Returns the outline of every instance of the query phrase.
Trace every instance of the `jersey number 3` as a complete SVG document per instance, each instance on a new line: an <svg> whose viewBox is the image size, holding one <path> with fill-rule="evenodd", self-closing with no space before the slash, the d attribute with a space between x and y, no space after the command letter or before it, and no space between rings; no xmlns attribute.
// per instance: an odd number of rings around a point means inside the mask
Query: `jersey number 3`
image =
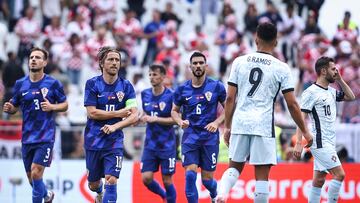
<svg viewBox="0 0 360 203"><path fill-rule="evenodd" d="M263 73L261 69L257 67L252 69L251 69L249 77L249 81L252 86L250 90L247 95L248 97L252 97L256 92L262 80Z"/></svg>

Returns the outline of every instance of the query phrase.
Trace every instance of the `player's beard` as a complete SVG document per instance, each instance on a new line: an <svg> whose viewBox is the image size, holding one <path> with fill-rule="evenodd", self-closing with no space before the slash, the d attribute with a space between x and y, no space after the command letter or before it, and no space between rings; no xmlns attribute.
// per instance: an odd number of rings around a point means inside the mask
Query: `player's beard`
<svg viewBox="0 0 360 203"><path fill-rule="evenodd" d="M43 69L39 68L30 68L30 72L36 73L41 71Z"/></svg>
<svg viewBox="0 0 360 203"><path fill-rule="evenodd" d="M327 74L325 78L329 83L334 83L335 81L334 77L328 73Z"/></svg>
<svg viewBox="0 0 360 203"><path fill-rule="evenodd" d="M199 72L199 70L192 71L193 75L196 77L200 78L201 77L205 74L205 70L201 71L201 68Z"/></svg>

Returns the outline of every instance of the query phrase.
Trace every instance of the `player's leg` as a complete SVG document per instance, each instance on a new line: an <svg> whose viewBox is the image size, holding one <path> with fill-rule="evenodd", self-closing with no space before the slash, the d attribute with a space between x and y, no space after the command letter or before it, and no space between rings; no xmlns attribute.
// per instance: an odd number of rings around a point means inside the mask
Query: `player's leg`
<svg viewBox="0 0 360 203"><path fill-rule="evenodd" d="M231 189L235 184L244 167L246 160L250 153L250 138L248 135L244 135L232 134L230 138L229 153L229 165L228 169L224 173L220 181L219 193L217 199L217 203L224 203L227 197L227 196Z"/></svg>
<svg viewBox="0 0 360 203"><path fill-rule="evenodd" d="M219 145L205 145L201 147L200 154L200 161L199 166L202 170L201 171L202 182L206 189L210 192L210 196L212 200L212 202L215 202L215 199L217 195L217 184L216 180L214 180L213 176L214 172L216 169L217 161L219 150Z"/></svg>
<svg viewBox="0 0 360 203"><path fill-rule="evenodd" d="M42 202L42 198L44 201L46 203L52 202L54 198L54 193L51 191L47 190L43 181L43 176L45 168L45 167L49 167L51 165L52 157L53 143L41 143L37 144L34 144L35 148L33 160L31 167L31 175L33 190L33 202Z"/></svg>
<svg viewBox="0 0 360 203"><path fill-rule="evenodd" d="M141 169L142 181L145 186L152 192L158 195L163 199L165 199L166 195L165 191L156 180L154 180L153 176L154 172L157 172L159 167L160 162L158 157L156 155L155 151L146 149L144 149L141 162Z"/></svg>
<svg viewBox="0 0 360 203"><path fill-rule="evenodd" d="M101 157L101 151L90 150L86 150L85 152L86 162L86 166L88 173L88 178L87 176L88 182L88 186L90 190L97 193L97 195L95 199L95 203L102 203L103 195L103 184L102 180L101 180L104 174L103 165L103 163Z"/></svg>
<svg viewBox="0 0 360 203"><path fill-rule="evenodd" d="M332 176L332 179L329 185L328 194L328 203L336 203L338 199L339 195L339 192L343 181L345 177L345 172L341 165L336 167L328 170Z"/></svg>
<svg viewBox="0 0 360 203"><path fill-rule="evenodd" d="M33 149L32 145L27 144L23 144L21 148L22 152L22 157L24 166L27 176L29 184L32 186L31 169L31 167L33 160L35 150Z"/></svg>
<svg viewBox="0 0 360 203"><path fill-rule="evenodd" d="M200 146L192 144L182 144L182 164L185 169L185 190L186 196L188 203L197 203L198 201L198 192L196 186L197 170L199 162L200 152L199 148Z"/></svg>
<svg viewBox="0 0 360 203"><path fill-rule="evenodd" d="M170 150L172 151L160 152L159 151L158 158L159 156L161 161L160 165L161 165L162 178L166 193L166 199L167 203L175 203L177 194L173 183L172 177L175 172L176 168L176 150Z"/></svg>
<svg viewBox="0 0 360 203"><path fill-rule="evenodd" d="M308 200L309 203L320 203L321 195L321 191L323 184L324 186L325 180L327 173L323 171L314 170L312 186L311 189L309 193Z"/></svg>
<svg viewBox="0 0 360 203"><path fill-rule="evenodd" d="M272 165L277 165L276 148L276 141L274 137L264 137L258 136L252 135L254 136L250 136L250 159L249 163L255 166L255 177L256 181L255 185L254 200L255 203L267 203L269 200L269 181L268 183L269 173Z"/></svg>
<svg viewBox="0 0 360 203"><path fill-rule="evenodd" d="M108 150L104 151L103 158L104 169L105 179L105 191L103 199L103 202L116 202L117 198L117 180L119 177L120 172L122 167L123 153L122 149L111 149L113 150Z"/></svg>

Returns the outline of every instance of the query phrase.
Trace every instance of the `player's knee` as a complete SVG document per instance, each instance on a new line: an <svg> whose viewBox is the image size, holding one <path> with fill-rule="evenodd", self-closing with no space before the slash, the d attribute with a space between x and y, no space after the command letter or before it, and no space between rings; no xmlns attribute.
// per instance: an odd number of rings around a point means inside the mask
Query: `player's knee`
<svg viewBox="0 0 360 203"><path fill-rule="evenodd" d="M314 186L318 187L322 187L323 186L325 182L325 178L320 177L316 177L315 179L314 177L313 184Z"/></svg>
<svg viewBox="0 0 360 203"><path fill-rule="evenodd" d="M340 173L335 175L334 178L335 179L339 181L343 181L345 177L345 172L343 171L341 172Z"/></svg>
<svg viewBox="0 0 360 203"><path fill-rule="evenodd" d="M142 181L144 185L148 185L152 182L153 178L149 176L142 176Z"/></svg>
<svg viewBox="0 0 360 203"><path fill-rule="evenodd" d="M163 175L163 178L162 178L164 186L169 186L173 184L172 177L170 175L168 176Z"/></svg>
<svg viewBox="0 0 360 203"><path fill-rule="evenodd" d="M114 176L106 176L105 179L107 185L113 185L117 184L117 178Z"/></svg>
<svg viewBox="0 0 360 203"><path fill-rule="evenodd" d="M30 178L31 180L36 179L41 179L42 177L42 172L41 168L37 167L32 167L31 172Z"/></svg>
<svg viewBox="0 0 360 203"><path fill-rule="evenodd" d="M89 181L88 186L91 191L97 191L97 189L98 189L100 185L100 181L95 181L97 182L90 182Z"/></svg>

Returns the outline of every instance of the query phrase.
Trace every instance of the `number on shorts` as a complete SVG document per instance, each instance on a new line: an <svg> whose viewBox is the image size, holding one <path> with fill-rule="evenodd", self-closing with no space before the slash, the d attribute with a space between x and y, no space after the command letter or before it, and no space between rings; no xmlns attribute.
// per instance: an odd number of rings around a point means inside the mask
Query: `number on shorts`
<svg viewBox="0 0 360 203"><path fill-rule="evenodd" d="M43 161L44 162L48 162L49 158L50 158L50 154L51 150L52 149L48 148L47 149L46 155Z"/></svg>
<svg viewBox="0 0 360 203"><path fill-rule="evenodd" d="M262 80L262 77L263 73L261 69L257 67L255 68L254 68L250 71L249 80L250 84L252 84L253 85L247 95L248 97L252 97L256 92Z"/></svg>
<svg viewBox="0 0 360 203"><path fill-rule="evenodd" d="M216 154L214 152L212 155L212 164L216 164L217 163Z"/></svg>
<svg viewBox="0 0 360 203"><path fill-rule="evenodd" d="M116 168L119 169L122 167L122 156L116 156Z"/></svg>
<svg viewBox="0 0 360 203"><path fill-rule="evenodd" d="M169 168L174 168L175 166L176 161L175 160L177 159L173 158L169 158Z"/></svg>

